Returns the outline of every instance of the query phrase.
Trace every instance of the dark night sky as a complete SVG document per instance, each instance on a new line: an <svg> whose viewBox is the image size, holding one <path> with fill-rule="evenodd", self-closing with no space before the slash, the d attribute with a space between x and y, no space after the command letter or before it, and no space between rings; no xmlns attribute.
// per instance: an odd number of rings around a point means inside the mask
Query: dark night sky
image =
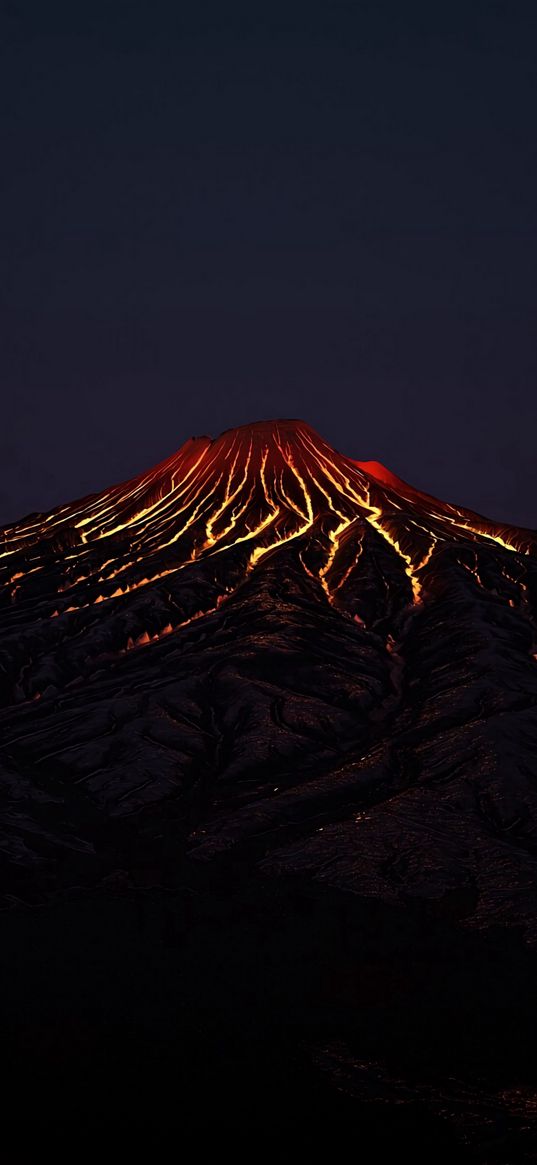
<svg viewBox="0 0 537 1165"><path fill-rule="evenodd" d="M302 416L338 448L359 459L378 458L418 487L515 523L537 525L536 421L537 182L536 145L537 10L533 3L359 3L259 4L57 3L4 3L0 41L1 210L0 361L5 397L1 435L0 519L9 520L112 484L164 458L189 436L273 416Z"/></svg>

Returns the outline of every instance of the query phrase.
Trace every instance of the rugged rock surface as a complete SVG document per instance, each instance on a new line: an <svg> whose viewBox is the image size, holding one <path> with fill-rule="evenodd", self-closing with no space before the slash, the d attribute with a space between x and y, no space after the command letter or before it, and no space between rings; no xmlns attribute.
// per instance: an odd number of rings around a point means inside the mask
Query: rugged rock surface
<svg viewBox="0 0 537 1165"><path fill-rule="evenodd" d="M476 1160L516 1160L531 1152L537 1093L533 1061L537 835L537 538L419 493L375 462L360 463L334 452L303 422L257 424L210 438L195 438L153 471L103 493L8 527L0 536L2 594L0 651L2 836L6 984L18 966L19 991L8 1027L15 1062L24 1074L27 1041L43 1093L51 1045L27 1031L61 1032L55 1072L65 1074L78 1055L100 1065L102 1033L113 1031L122 1072L142 1045L161 1048L161 1063L180 1060L196 1103L207 1090L229 1113L237 1089L277 1107L283 1121L315 1099L319 1117L356 1121L372 1135L427 1145ZM55 997L69 975L54 964L64 958L75 967L72 1006L79 1043L71 1047L70 1022ZM105 1007L84 961L88 943L108 1002ZM81 1037L80 991L86 999L92 1038ZM134 1039L131 1028L142 1016L151 1034ZM129 1035L116 1020L126 1007ZM127 964L137 989L124 984Z"/></svg>

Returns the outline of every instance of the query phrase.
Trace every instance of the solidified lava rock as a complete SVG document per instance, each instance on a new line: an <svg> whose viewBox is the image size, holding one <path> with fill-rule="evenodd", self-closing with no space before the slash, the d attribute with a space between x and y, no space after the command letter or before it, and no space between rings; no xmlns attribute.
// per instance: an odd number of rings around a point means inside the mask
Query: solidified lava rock
<svg viewBox="0 0 537 1165"><path fill-rule="evenodd" d="M57 1074L80 1055L101 1066L99 1032L115 1030L118 1008L147 1021L149 1036L115 1035L123 1071L138 1047L157 1046L168 1069L182 1042L196 1099L203 1091L197 1055L209 1061L213 1092L221 1086L271 1093L284 1113L288 1087L326 1118L368 1121L372 1137L412 1143L416 1160L416 1127L432 1145L478 1160L517 1160L530 1153L537 1102L531 1044L535 1031L533 944L537 938L537 538L532 531L508 528L418 492L375 462L357 462L334 451L304 422L278 420L190 440L168 461L128 482L43 515L36 514L0 532L1 849L7 983L16 964L20 995L10 1031L17 1064L29 1038L34 1062L48 1066L51 1053L35 992L47 992L51 1031L61 1033ZM71 1047L69 1021L51 1000L71 973L89 1004L91 1036L80 1034L80 1007L73 1001L78 1052ZM154 967L166 1004L148 1003ZM99 966L94 979L84 960L88 941ZM96 985L104 976L107 1007L99 1011ZM68 970L59 968L52 952L67 952ZM253 1047L263 1048L262 1075ZM221 1053L238 1037L240 1051ZM137 985L125 987L124 966Z"/></svg>

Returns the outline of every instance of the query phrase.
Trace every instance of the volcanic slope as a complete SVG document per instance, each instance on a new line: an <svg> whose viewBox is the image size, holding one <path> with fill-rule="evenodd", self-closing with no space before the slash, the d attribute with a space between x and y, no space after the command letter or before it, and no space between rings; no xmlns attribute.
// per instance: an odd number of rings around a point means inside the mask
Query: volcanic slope
<svg viewBox="0 0 537 1165"><path fill-rule="evenodd" d="M376 462L359 462L337 453L302 421L277 421L190 440L172 458L127 483L6 527L0 534L0 850L2 874L0 981L4 1059L10 1064L9 1111L47 1115L61 1103L70 1115L158 1110L208 1114L220 1102L225 1119L292 1122L347 1118L380 1148L412 1151L413 1160L530 1161L537 1152L535 1105L537 857L537 546L534 532L506 527L418 492Z"/></svg>
<svg viewBox="0 0 537 1165"><path fill-rule="evenodd" d="M336 452L302 421L275 421L190 440L170 460L124 484L3 529L0 540L2 592L0 667L4 887L22 897L39 898L60 886L93 884L120 869L132 884L174 881L178 846L204 859L252 846L265 874L296 871L356 893L393 901L410 894L432 900L458 891L469 926L516 920L533 929L537 807L537 589L536 540L532 532L502 526L416 491L373 462L357 462ZM162 824L173 819L175 843L164 845Z"/></svg>

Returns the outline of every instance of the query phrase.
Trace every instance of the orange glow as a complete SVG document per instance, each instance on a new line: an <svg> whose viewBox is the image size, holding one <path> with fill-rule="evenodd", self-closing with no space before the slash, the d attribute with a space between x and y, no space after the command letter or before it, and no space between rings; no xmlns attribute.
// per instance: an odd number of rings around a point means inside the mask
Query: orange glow
<svg viewBox="0 0 537 1165"><path fill-rule="evenodd" d="M417 491L376 461L356 461L335 452L309 426L299 421L263 422L228 432L213 441L206 437L192 438L177 453L149 472L106 491L0 531L0 558L15 558L11 568L0 562L0 580L8 588L13 603L23 602L29 578L54 561L54 592L44 591L50 617L57 617L113 601L121 605L131 594L169 579L171 587L191 565L235 550L238 575L244 580L266 563L271 551L287 547L330 604L340 607L350 579L359 577L364 551L378 553L377 534L400 560L409 581L413 606L425 602L439 548L456 543L473 549L476 566L460 561L480 585L477 551L493 543L514 555L513 561L520 564L520 556L535 554L535 540L531 532L507 528ZM124 649L146 645L209 613L200 611L184 622L168 622L156 636L146 631ZM517 564L510 586L516 585L523 572ZM105 554L101 550L104 539L110 539Z"/></svg>

